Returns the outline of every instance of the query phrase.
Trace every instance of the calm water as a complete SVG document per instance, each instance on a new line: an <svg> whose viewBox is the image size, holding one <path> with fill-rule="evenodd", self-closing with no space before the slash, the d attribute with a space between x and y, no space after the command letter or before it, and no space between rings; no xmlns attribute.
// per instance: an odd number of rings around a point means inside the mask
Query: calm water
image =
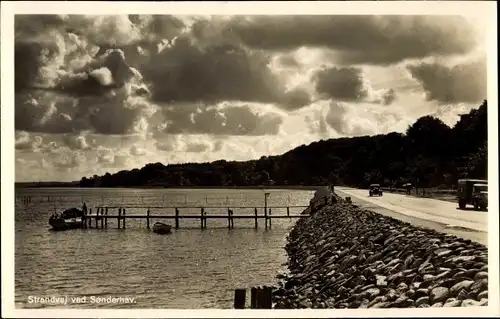
<svg viewBox="0 0 500 319"><path fill-rule="evenodd" d="M75 308L232 308L234 289L275 283L276 272L284 270L283 264L287 258L283 248L288 231L297 219L274 219L271 230L264 230L264 220L259 220L259 229L254 229L254 220L234 219L234 229L227 229L227 219L207 219L207 229L200 229L200 220L181 220L179 229L168 235L161 236L146 230L146 220L127 220L127 229L117 229L116 220L108 220L108 229L83 229L55 232L49 230L48 219L55 209L60 210L74 206L81 207L83 201L95 212L95 205L175 206L180 207L180 214L199 214L199 209L187 209L182 206L264 206L264 190L214 190L132 189L22 189L16 190L15 231L15 298L17 307L34 308L50 307ZM307 205L313 195L313 191L291 190L265 190L271 193L268 199L268 206ZM30 297L68 297L68 305L30 303ZM135 303L95 303L94 297L135 297ZM166 213L174 215L174 208L151 209L152 216ZM227 215L227 209L206 208L208 214ZM146 214L146 208L128 208L127 214ZM85 303L77 304L71 297L85 297ZM31 203L24 203L21 196L31 196ZM286 214L285 210L273 209L272 214ZM290 213L299 214L304 208L290 209ZM234 215L244 214L245 209L234 209ZM173 225L173 220L166 220L169 224ZM252 208L246 212L254 214Z"/></svg>

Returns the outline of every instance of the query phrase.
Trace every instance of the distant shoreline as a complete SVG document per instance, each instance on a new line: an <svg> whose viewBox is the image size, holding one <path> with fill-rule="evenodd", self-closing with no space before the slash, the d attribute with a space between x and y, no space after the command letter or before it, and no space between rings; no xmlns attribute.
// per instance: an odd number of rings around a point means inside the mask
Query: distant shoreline
<svg viewBox="0 0 500 319"><path fill-rule="evenodd" d="M114 189L112 188L121 189L151 189L240 189L244 190L247 189L251 190L258 189L267 189L300 190L309 190L314 191L323 186L286 185L252 186L174 186L170 187L156 186L130 186L108 187L81 187L77 184L65 183L50 183L45 184L33 183L16 183L14 188L71 188L94 189Z"/></svg>

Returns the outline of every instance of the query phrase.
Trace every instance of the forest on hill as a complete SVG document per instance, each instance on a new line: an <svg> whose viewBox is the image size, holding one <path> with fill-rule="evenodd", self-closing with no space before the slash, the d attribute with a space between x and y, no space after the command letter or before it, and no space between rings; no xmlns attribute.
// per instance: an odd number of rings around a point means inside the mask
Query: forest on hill
<svg viewBox="0 0 500 319"><path fill-rule="evenodd" d="M107 173L103 176L83 177L79 183L81 187L121 187L154 186L172 187L187 186L255 186L288 185L342 185L358 187L366 187L372 183L379 183L385 186L399 187L405 183L410 182L420 188L427 187L448 188L455 187L458 178L487 178L487 101L485 100L478 109L474 109L467 114L461 115L460 120L451 128L434 116L423 116L410 126L404 134L394 132L382 135L323 140L300 146L278 156L264 156L259 159L241 162L220 160L208 163L189 163L164 165L160 163L147 164L142 169L125 170L112 174Z"/></svg>

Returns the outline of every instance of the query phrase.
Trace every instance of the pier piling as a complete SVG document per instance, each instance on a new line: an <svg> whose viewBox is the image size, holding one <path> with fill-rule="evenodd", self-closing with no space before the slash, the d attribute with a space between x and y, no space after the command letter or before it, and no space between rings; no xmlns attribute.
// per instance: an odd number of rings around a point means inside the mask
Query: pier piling
<svg viewBox="0 0 500 319"><path fill-rule="evenodd" d="M102 229L102 223L103 219L101 217L103 213L101 206L97 211L96 222L97 229Z"/></svg>
<svg viewBox="0 0 500 319"><path fill-rule="evenodd" d="M200 229L207 229L207 219L227 219L227 225L228 229L234 229L234 219L253 219L255 228L258 228L259 219L264 219L266 229L271 228L272 224L272 219L280 218L284 218L288 219L309 216L309 214L294 215L289 213L289 207L284 206L268 207L259 206L253 208L254 213L246 213L235 215L233 208L225 207L207 207L211 209L219 209L218 213L208 214L205 207L182 207L185 208L195 208L200 209L200 215L189 213L180 216L180 208L158 206L132 206L126 207L136 209L141 208L145 209L147 213L126 215L126 208L118 206L110 206L105 205L94 207L95 212L93 215L91 207L82 217L82 228L92 228L92 220L95 220L95 229L104 229L108 227L108 218L117 219L117 229L126 229L126 219L133 219L146 220L146 227L150 230L152 220L151 209L171 208L175 208L175 214L155 215L154 218L169 219L175 219L175 229L180 228L180 219L200 219ZM287 214L272 214L272 208L282 208L287 210ZM220 209L228 211L226 216L220 214ZM242 209L251 209L252 207L235 207ZM259 209L263 209L263 214L259 214ZM295 207L308 207L306 206L292 206ZM111 209L111 214L108 210ZM115 213L112 212L115 208Z"/></svg>
<svg viewBox="0 0 500 319"><path fill-rule="evenodd" d="M245 308L246 298L246 289L237 289L235 290L234 303L234 309L243 309Z"/></svg>
<svg viewBox="0 0 500 319"><path fill-rule="evenodd" d="M268 217L269 215L268 219L269 217L269 226L270 228L272 223L271 214L271 208L269 208L269 212Z"/></svg>
<svg viewBox="0 0 500 319"><path fill-rule="evenodd" d="M104 219L105 221L104 215L105 211L103 206L101 209L100 216L100 225L101 223L100 228L103 229L104 229Z"/></svg>
<svg viewBox="0 0 500 319"><path fill-rule="evenodd" d="M257 303L257 289L256 287L252 287L251 290L251 309L256 309Z"/></svg>
<svg viewBox="0 0 500 319"><path fill-rule="evenodd" d="M267 206L264 210L265 227L266 230L268 227L268 221Z"/></svg>
<svg viewBox="0 0 500 319"><path fill-rule="evenodd" d="M204 220L203 222L204 216L204 208L201 208L200 215L201 230L202 229L204 229Z"/></svg>
<svg viewBox="0 0 500 319"><path fill-rule="evenodd" d="M88 219L89 226L88 224L89 228L92 228L92 221L91 223L92 219L90 216ZM90 207L90 211L89 209L90 212L90 215L92 215L92 210Z"/></svg>
<svg viewBox="0 0 500 319"><path fill-rule="evenodd" d="M103 208L105 207L101 208L101 229L104 229L105 225L105 221L108 219L104 218L105 212L105 208Z"/></svg>
<svg viewBox="0 0 500 319"><path fill-rule="evenodd" d="M175 228L178 229L179 227L179 209L177 208L175 208Z"/></svg>
<svg viewBox="0 0 500 319"><path fill-rule="evenodd" d="M99 217L102 215L102 208L99 207L97 210L96 219L96 229L97 229L101 228L102 230L102 221L103 219Z"/></svg>
<svg viewBox="0 0 500 319"><path fill-rule="evenodd" d="M255 229L259 228L258 227L258 212L257 208L254 209L255 219Z"/></svg>
<svg viewBox="0 0 500 319"><path fill-rule="evenodd" d="M121 218L122 210L120 207L118 211L117 221L118 229L120 229Z"/></svg>
<svg viewBox="0 0 500 319"><path fill-rule="evenodd" d="M150 210L148 207L147 214L147 229L150 229Z"/></svg>
<svg viewBox="0 0 500 319"><path fill-rule="evenodd" d="M123 223L122 228L125 229L126 227L126 220L125 216L126 210L127 209L123 208L122 215L123 221L122 221Z"/></svg>
<svg viewBox="0 0 500 319"><path fill-rule="evenodd" d="M264 287L253 287L250 289L251 293L250 302L250 309L272 309L272 287L262 286ZM245 301L244 301L246 293L246 289L235 289L234 302L234 309L244 309L239 307L244 307Z"/></svg>

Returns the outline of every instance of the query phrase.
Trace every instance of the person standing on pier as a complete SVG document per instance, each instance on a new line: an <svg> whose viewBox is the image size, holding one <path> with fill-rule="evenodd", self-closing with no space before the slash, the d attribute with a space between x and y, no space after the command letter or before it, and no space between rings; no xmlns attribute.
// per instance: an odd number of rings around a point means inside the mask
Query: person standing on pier
<svg viewBox="0 0 500 319"><path fill-rule="evenodd" d="M82 210L85 216L87 213L87 207L85 201L83 204Z"/></svg>

